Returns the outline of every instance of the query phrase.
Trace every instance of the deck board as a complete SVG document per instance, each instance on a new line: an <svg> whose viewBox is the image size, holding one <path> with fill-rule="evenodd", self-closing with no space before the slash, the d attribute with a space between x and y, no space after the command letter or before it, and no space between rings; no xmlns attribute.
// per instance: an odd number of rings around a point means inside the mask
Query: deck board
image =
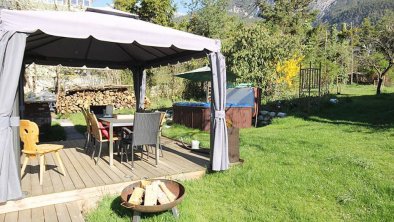
<svg viewBox="0 0 394 222"><path fill-rule="evenodd" d="M44 213L44 215L45 221L56 222L58 221L56 213L56 210L54 205L50 205L43 207Z"/></svg>
<svg viewBox="0 0 394 222"><path fill-rule="evenodd" d="M31 179L29 178L26 179L21 181L21 185L22 191L29 193L33 192L32 191L31 188L32 190ZM30 170L31 166L29 163L26 167L24 175L21 175L21 177L30 177L31 175ZM23 161L24 157L20 159L22 160L20 161ZM1 219L0 221L1 222Z"/></svg>
<svg viewBox="0 0 394 222"><path fill-rule="evenodd" d="M93 177L98 176L99 176L101 180L102 180L104 184L111 184L115 182L105 173L105 172L102 168L96 165L95 161L93 161L86 155L80 155L86 164L92 172L91 172ZM98 164L102 161L100 161L96 164Z"/></svg>
<svg viewBox="0 0 394 222"><path fill-rule="evenodd" d="M77 172L74 166L69 159L67 154L63 151L59 153L61 157L66 170L67 175L66 178L70 178L70 181L71 179L73 185L76 189L80 189L85 187L85 185L80 176Z"/></svg>
<svg viewBox="0 0 394 222"><path fill-rule="evenodd" d="M76 204L71 203L67 203L66 205L70 216L71 221L74 222L83 222L84 220L83 216L82 215L80 210Z"/></svg>
<svg viewBox="0 0 394 222"><path fill-rule="evenodd" d="M32 188L31 191L31 196L42 195L43 193L43 187L40 185L39 180L39 169L38 160L39 159L35 158L31 160L30 165L30 177L25 177L21 179L24 180L30 179Z"/></svg>
<svg viewBox="0 0 394 222"><path fill-rule="evenodd" d="M56 204L55 207L57 218L59 222L71 222L71 220L66 204Z"/></svg>
<svg viewBox="0 0 394 222"><path fill-rule="evenodd" d="M75 169L79 176L82 180L86 188L87 187L93 187L94 185L94 183L92 179L90 178L85 170L79 162L72 153L72 149L64 149L63 151L68 157L68 158ZM67 167L69 166L64 166Z"/></svg>
<svg viewBox="0 0 394 222"><path fill-rule="evenodd" d="M75 187L73 182L70 176L68 176L69 172L68 172L69 170L70 169L65 167L66 175L63 175L60 170L60 167L57 167L57 171L59 171L55 173L57 174L60 179L63 185L65 191L69 190L73 190L77 187ZM56 155L52 155L52 158L55 164L58 164L57 160L55 156ZM63 157L62 152L59 152L61 160L62 160L64 166L65 163L63 162L65 162ZM70 168L72 168L71 166Z"/></svg>
<svg viewBox="0 0 394 222"><path fill-rule="evenodd" d="M84 160L83 155L80 155L78 151L74 148L69 149L72 151L71 153L74 157L80 164L88 176L89 178L90 176L91 181L93 181L94 186L98 186L105 185L103 178L102 178L96 173L91 164L93 164L95 163L93 159L89 159L91 160L89 161Z"/></svg>
<svg viewBox="0 0 394 222"><path fill-rule="evenodd" d="M53 193L55 192L54 185L52 182L50 175L50 172L48 168L51 166L49 165L48 164L48 159L47 155L43 158L45 159L44 163L45 163L44 169L44 173L42 185L43 193L46 194ZM38 164L38 168L39 170L39 166ZM37 163L39 162L38 160ZM38 175L39 177L39 174Z"/></svg>
<svg viewBox="0 0 394 222"><path fill-rule="evenodd" d="M12 212L4 214L0 214L0 222L71 222L76 221L80 222L84 221L82 214L77 202L70 202L68 203L58 204L35 208Z"/></svg>
<svg viewBox="0 0 394 222"><path fill-rule="evenodd" d="M18 220L18 222L31 222L32 220L31 209L27 209L25 210L19 211Z"/></svg>
<svg viewBox="0 0 394 222"><path fill-rule="evenodd" d="M18 221L18 211L14 211L16 212L11 212L6 214L5 216L5 220L4 220L5 222Z"/></svg>
<svg viewBox="0 0 394 222"><path fill-rule="evenodd" d="M44 212L44 208L42 207L38 207L40 208L33 208L31 213L32 217L32 222L40 222L45 221Z"/></svg>
<svg viewBox="0 0 394 222"><path fill-rule="evenodd" d="M103 161L99 161L97 165L111 180L112 182L119 183L123 181L128 181L129 179L125 177L125 176L118 168L114 167L108 167L108 165Z"/></svg>
<svg viewBox="0 0 394 222"><path fill-rule="evenodd" d="M63 182L60 177L64 177L60 172L60 167L57 167L56 163L54 162L53 155L54 154L50 153L45 155L46 161L46 166L48 170L45 173L44 177L47 176L49 176L52 182L53 186L54 192L61 192L65 190Z"/></svg>

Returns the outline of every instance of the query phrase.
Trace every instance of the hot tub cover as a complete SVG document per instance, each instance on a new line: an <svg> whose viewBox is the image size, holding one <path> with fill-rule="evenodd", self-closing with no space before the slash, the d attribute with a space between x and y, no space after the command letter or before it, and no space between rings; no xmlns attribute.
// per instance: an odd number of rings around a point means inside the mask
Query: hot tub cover
<svg viewBox="0 0 394 222"><path fill-rule="evenodd" d="M172 105L176 106L191 107L197 107L210 108L211 106L211 104L210 103L202 102L177 102ZM226 108L235 107L233 108L238 107L240 108L245 107L253 107L253 105L245 103L226 103Z"/></svg>

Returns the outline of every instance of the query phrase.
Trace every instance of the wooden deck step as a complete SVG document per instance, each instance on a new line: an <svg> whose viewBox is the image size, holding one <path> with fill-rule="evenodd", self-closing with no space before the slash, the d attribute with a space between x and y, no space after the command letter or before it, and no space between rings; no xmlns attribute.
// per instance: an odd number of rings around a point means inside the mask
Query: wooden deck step
<svg viewBox="0 0 394 222"><path fill-rule="evenodd" d="M60 204L69 202L78 201L87 206L91 206L96 204L96 202L106 195L120 195L123 188L138 180L131 181L114 184L92 187L81 189L61 192L29 197L16 201L9 201L4 205L0 206L0 214L9 213L9 212L25 210L33 208L43 207L52 205L56 204ZM175 175L166 176L151 178L153 179L157 178L162 178L176 180L185 180L198 179L204 176L206 172L204 169L200 171L191 172L187 173L183 173Z"/></svg>
<svg viewBox="0 0 394 222"><path fill-rule="evenodd" d="M82 214L82 211L78 203L79 202L71 202L67 203L57 204L23 210L11 212L10 213L0 214L0 222L60 222L83 222L84 218Z"/></svg>

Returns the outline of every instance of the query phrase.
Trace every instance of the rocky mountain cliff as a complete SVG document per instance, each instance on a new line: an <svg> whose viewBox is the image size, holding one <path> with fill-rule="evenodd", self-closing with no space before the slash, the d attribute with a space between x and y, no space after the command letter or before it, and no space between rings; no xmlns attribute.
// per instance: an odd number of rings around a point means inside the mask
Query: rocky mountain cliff
<svg viewBox="0 0 394 222"><path fill-rule="evenodd" d="M365 17L370 17L373 21L379 18L384 15L385 10L394 10L394 0L314 0L311 4L311 9L319 11L318 18L318 22L324 22L332 24L339 24L344 22L349 23L354 22L352 23L356 25L361 23ZM256 0L231 0L230 2L229 11L238 15L244 18L246 17L248 18L257 17L258 13L258 9L256 6ZM267 0L272 2L274 0Z"/></svg>
<svg viewBox="0 0 394 222"><path fill-rule="evenodd" d="M360 24L364 18L369 17L373 20L380 18L384 14L385 10L394 10L394 0L317 0L310 6L314 9L320 11L318 18L318 22L326 22L331 24L347 22L348 23Z"/></svg>

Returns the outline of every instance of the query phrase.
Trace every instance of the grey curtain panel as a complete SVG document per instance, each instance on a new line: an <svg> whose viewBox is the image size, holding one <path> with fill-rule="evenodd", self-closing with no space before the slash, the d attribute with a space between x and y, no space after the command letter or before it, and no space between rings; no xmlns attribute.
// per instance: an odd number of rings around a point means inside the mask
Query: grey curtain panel
<svg viewBox="0 0 394 222"><path fill-rule="evenodd" d="M18 173L20 167L15 164L15 155L20 155L14 153L12 129L11 126L19 126L19 118L11 118L12 111L14 100L16 95L24 53L27 35L23 33L19 33L7 31L2 31L0 34L0 202L22 198L21 188Z"/></svg>
<svg viewBox="0 0 394 222"><path fill-rule="evenodd" d="M132 69L133 75L133 79L134 89L136 101L136 107L137 111L140 111L144 109L144 105L146 88L146 72L143 68L137 67Z"/></svg>
<svg viewBox="0 0 394 222"><path fill-rule="evenodd" d="M220 53L211 53L210 58L212 74L212 78L213 108L213 122L211 125L213 129L211 127L211 133L213 144L212 151L212 171L221 171L229 169L228 144L228 138L226 122L225 115L226 93L226 70L225 57Z"/></svg>

